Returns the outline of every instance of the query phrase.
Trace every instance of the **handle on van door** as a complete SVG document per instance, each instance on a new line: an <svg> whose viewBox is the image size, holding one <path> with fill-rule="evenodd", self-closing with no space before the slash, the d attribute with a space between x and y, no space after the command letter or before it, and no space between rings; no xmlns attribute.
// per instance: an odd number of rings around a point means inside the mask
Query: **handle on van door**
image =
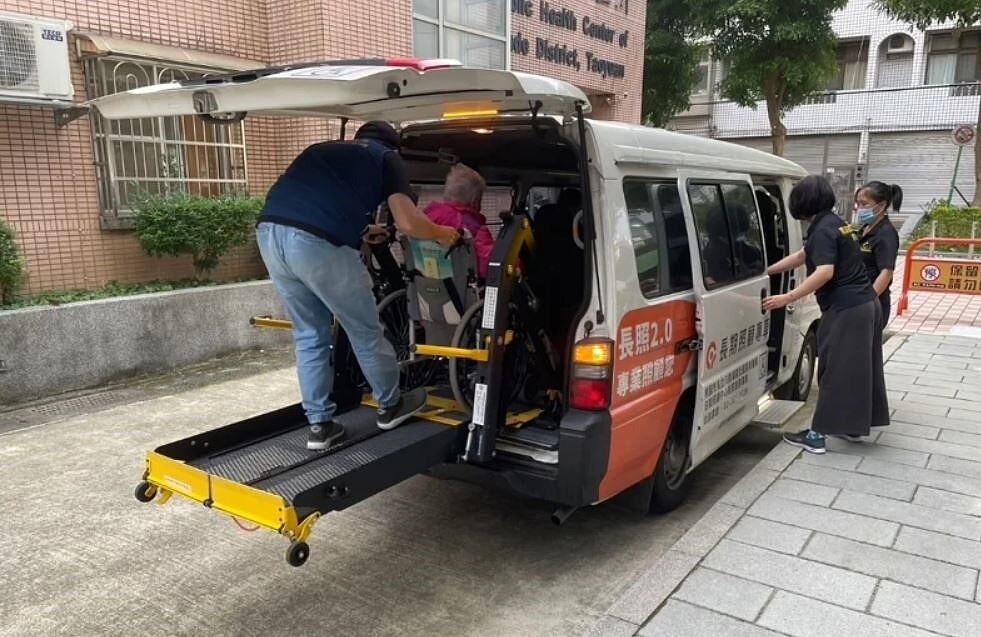
<svg viewBox="0 0 981 637"><path fill-rule="evenodd" d="M762 289L760 294L761 302L761 312L764 316L767 312L767 310L763 309L762 308L762 304L768 296L766 288Z"/></svg>
<svg viewBox="0 0 981 637"><path fill-rule="evenodd" d="M794 304L790 304L786 306L785 310L788 315L794 313L795 309ZM796 288L796 279L792 276L789 281L789 290L792 290Z"/></svg>

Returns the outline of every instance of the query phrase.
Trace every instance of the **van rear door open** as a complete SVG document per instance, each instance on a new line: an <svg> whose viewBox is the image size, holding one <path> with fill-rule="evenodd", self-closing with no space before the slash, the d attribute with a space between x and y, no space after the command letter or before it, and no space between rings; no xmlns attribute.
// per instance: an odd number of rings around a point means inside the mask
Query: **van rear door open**
<svg viewBox="0 0 981 637"><path fill-rule="evenodd" d="M696 466L757 415L759 398L766 392L769 325L769 315L762 310L761 301L770 292L759 214L750 178L731 173L683 172L678 184L688 213L689 234L693 239L692 254L695 292L698 298L697 326L700 342L694 422L690 446L692 467Z"/></svg>
<svg viewBox="0 0 981 637"><path fill-rule="evenodd" d="M199 115L210 118L240 118L249 114L266 116L347 118L364 121L374 119L399 122L460 118L519 112L563 117L575 115L578 107L589 113L590 105L586 94L569 83L549 78L502 70L465 68L452 61L430 63L408 60L368 61L336 61L290 67L265 69L143 87L94 99L87 103L109 119Z"/></svg>

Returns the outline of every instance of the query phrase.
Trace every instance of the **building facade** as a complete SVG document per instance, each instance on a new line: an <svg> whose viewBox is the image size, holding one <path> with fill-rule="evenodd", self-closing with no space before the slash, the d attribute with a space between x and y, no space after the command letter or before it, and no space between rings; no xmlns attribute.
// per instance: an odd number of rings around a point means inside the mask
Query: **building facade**
<svg viewBox="0 0 981 637"><path fill-rule="evenodd" d="M338 122L308 119L278 120L256 117L234 126L213 126L193 117L110 122L78 108L86 99L151 84L237 70L322 60L416 56L455 58L468 65L516 70L559 78L579 86L590 98L595 118L640 122L645 6L640 0L391 0L380 4L347 0L216 0L207 4L185 0L91 0L83 3L66 0L1 0L0 5L0 47L9 61L0 60L0 216L13 226L28 263L27 291L97 287L111 280L137 281L191 277L190 260L146 257L132 234L134 200L143 194L176 191L207 196L240 192L262 196L279 174L305 145L339 135ZM214 277L224 279L262 274L258 252L249 245L226 258ZM40 63L44 50L61 42L65 60L50 55Z"/></svg>
<svg viewBox="0 0 981 637"><path fill-rule="evenodd" d="M952 132L958 125L978 122L981 86L981 27L958 30L948 23L923 32L889 19L865 0L853 0L835 16L833 26L838 38L838 72L824 92L786 114L784 122L788 129L786 155L812 172L828 175L840 197L849 201L856 184L873 179L901 185L906 193L905 212L913 212L948 196L959 148L952 142ZM702 80L693 95L691 109L674 120L672 127L695 134L706 135L770 151L769 127L765 107L745 108L720 98L718 87L724 76L725 63L707 58L702 63ZM956 186L968 201L974 197L974 144L963 148Z"/></svg>

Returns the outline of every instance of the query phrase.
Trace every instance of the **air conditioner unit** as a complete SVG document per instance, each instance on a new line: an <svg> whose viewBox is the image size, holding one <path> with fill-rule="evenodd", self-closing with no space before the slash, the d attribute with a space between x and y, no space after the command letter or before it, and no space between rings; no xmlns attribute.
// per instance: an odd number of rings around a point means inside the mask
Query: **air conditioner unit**
<svg viewBox="0 0 981 637"><path fill-rule="evenodd" d="M912 54L914 51L914 41L909 37L902 35L896 35L891 37L888 41L886 53L889 55L895 55Z"/></svg>
<svg viewBox="0 0 981 637"><path fill-rule="evenodd" d="M65 105L73 100L74 88L71 79L68 44L68 32L72 25L65 21L0 12L0 101L18 103Z"/></svg>

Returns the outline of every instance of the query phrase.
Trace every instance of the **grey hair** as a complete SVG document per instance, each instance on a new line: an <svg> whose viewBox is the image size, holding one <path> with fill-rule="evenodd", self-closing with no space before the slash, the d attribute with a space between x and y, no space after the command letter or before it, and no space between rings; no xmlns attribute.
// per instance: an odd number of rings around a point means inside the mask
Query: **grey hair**
<svg viewBox="0 0 981 637"><path fill-rule="evenodd" d="M447 175L444 187L443 196L445 200L468 204L480 201L486 186L486 182L480 174L471 168L461 163L452 166Z"/></svg>

